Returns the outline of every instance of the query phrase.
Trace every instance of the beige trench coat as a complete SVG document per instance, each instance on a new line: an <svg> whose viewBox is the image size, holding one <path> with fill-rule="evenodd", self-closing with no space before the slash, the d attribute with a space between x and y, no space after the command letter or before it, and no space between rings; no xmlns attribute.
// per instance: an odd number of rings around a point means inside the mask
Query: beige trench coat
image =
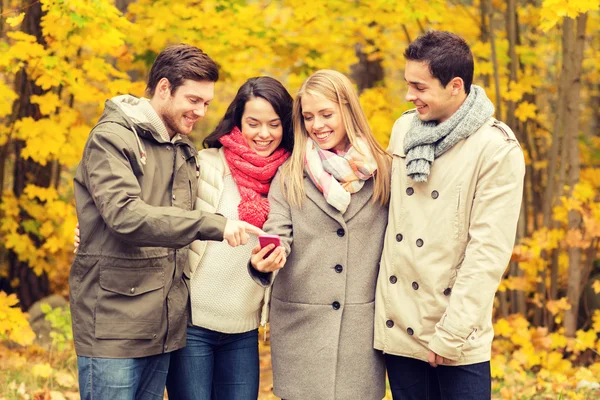
<svg viewBox="0 0 600 400"><path fill-rule="evenodd" d="M404 137L416 113L412 111L404 114L394 125L389 150L393 155L392 180L392 195L376 296L375 348L391 354L426 360L429 350L454 361L455 366L490 361L491 345L493 339L492 308L495 293L512 253L521 202L525 169L523 153L512 131L505 125L491 118L479 130L435 160L427 183L416 183L406 176Z"/></svg>

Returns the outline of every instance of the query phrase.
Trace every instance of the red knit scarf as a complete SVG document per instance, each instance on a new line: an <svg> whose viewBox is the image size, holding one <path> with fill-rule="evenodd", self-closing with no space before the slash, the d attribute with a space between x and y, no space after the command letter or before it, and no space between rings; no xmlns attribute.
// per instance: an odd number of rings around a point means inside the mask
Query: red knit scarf
<svg viewBox="0 0 600 400"><path fill-rule="evenodd" d="M248 146L239 128L234 127L230 134L222 136L219 140L223 144L225 157L241 197L241 201L238 207L238 215L239 219L261 228L266 220L270 209L266 196L269 192L270 184L278 168L291 155L288 151L280 147L273 152L270 156L264 157L257 154Z"/></svg>

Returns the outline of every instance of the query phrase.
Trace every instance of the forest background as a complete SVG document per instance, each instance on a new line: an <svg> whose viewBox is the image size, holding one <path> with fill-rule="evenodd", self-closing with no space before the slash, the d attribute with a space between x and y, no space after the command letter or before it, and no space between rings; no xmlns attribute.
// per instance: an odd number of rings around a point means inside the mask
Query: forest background
<svg viewBox="0 0 600 400"><path fill-rule="evenodd" d="M199 46L220 64L221 77L208 115L192 134L197 146L220 119L238 87L249 77L266 74L281 80L293 95L305 78L320 68L336 69L351 77L359 92L362 106L379 141L386 146L393 122L412 105L404 100L403 51L419 34L430 29L449 30L466 38L475 56L475 83L483 85L496 107L496 117L514 129L526 156L527 170L522 210L514 253L495 299L495 332L492 365L494 398L516 399L599 398L600 362L600 195L600 13L598 0L310 0L174 0L0 0L0 320L0 399L50 399L77 398L76 369L68 306L68 275L73 256L73 230L76 223L72 179L87 136L101 112L106 98L125 93L143 96L146 76L155 57L165 46L183 42ZM270 398L268 345L261 344L265 371L260 398Z"/></svg>

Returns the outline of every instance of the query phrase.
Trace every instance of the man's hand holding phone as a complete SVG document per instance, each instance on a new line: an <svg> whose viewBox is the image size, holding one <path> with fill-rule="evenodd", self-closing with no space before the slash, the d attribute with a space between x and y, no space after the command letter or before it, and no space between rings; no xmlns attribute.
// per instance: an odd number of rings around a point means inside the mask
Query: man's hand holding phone
<svg viewBox="0 0 600 400"><path fill-rule="evenodd" d="M255 247L252 251L251 263L253 268L260 272L267 273L273 272L281 268L285 265L286 259L285 249L281 245L279 236L275 235L259 235L259 245Z"/></svg>

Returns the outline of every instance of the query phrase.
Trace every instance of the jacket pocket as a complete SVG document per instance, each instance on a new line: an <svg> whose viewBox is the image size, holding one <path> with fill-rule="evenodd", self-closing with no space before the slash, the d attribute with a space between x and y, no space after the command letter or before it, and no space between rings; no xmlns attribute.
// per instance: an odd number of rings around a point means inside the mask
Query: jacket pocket
<svg viewBox="0 0 600 400"><path fill-rule="evenodd" d="M105 267L100 270L99 290L95 308L95 336L99 339L153 339L159 332L164 306L164 272L162 268L133 268Z"/></svg>

